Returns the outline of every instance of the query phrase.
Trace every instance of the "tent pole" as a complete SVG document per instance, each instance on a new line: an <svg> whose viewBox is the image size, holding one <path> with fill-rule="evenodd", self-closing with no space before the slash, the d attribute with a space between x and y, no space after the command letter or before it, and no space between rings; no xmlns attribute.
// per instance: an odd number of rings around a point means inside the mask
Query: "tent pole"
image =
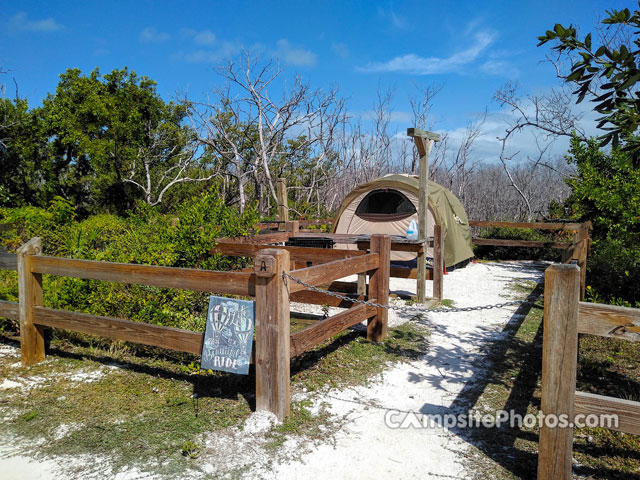
<svg viewBox="0 0 640 480"><path fill-rule="evenodd" d="M417 258L417 303L424 303L426 299L426 268L427 234L428 230L427 225L428 199L428 171L429 167L428 160L429 154L434 142L442 140L440 135L415 128L408 128L407 135L413 138L420 157L419 168L419 178L418 238L423 244L422 252L419 252Z"/></svg>

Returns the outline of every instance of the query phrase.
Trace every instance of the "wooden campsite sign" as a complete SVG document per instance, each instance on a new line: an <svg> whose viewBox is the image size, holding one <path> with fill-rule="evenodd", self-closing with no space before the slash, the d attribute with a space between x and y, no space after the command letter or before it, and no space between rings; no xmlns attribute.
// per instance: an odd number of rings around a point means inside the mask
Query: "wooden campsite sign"
<svg viewBox="0 0 640 480"><path fill-rule="evenodd" d="M210 300L201 358L201 368L247 375L249 369L255 321L255 302L214 296L210 296Z"/></svg>

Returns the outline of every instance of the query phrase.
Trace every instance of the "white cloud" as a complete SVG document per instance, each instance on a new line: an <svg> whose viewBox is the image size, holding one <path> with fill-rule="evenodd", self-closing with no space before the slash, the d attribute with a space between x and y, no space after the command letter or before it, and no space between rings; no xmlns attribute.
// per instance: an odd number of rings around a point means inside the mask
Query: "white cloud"
<svg viewBox="0 0 640 480"><path fill-rule="evenodd" d="M95 56L101 57L110 55L110 50L105 48L97 48L91 53Z"/></svg>
<svg viewBox="0 0 640 480"><path fill-rule="evenodd" d="M179 34L183 37L185 37L193 40L193 42L199 45L213 45L216 41L216 35L212 31L207 29L200 31L188 28L184 28L179 30Z"/></svg>
<svg viewBox="0 0 640 480"><path fill-rule="evenodd" d="M217 63L230 58L248 47L239 42L222 41L217 39L214 33L208 30L200 31L189 29L183 29L179 32L183 37L190 38L196 43L208 48L200 48L194 51L179 52L172 56L173 59L185 61L189 63ZM293 45L286 39L279 39L275 48L269 48L262 44L251 45L248 49L254 55L263 55L277 57L284 63L295 66L311 66L315 65L317 57L312 51Z"/></svg>
<svg viewBox="0 0 640 480"><path fill-rule="evenodd" d="M216 63L221 60L222 60L223 56L220 52L216 51L206 50L202 49L184 55L180 55L186 62L191 63Z"/></svg>
<svg viewBox="0 0 640 480"><path fill-rule="evenodd" d="M194 37L194 43L201 45L211 45L215 43L216 37L212 31L208 30L202 30L204 31L197 32Z"/></svg>
<svg viewBox="0 0 640 480"><path fill-rule="evenodd" d="M519 70L508 62L503 60L488 60L480 66L480 70L484 73L488 75L502 76L507 77L511 79L515 78L519 76Z"/></svg>
<svg viewBox="0 0 640 480"><path fill-rule="evenodd" d="M143 43L161 43L166 41L171 37L168 33L160 32L156 29L152 27L147 27L139 34L139 40Z"/></svg>
<svg viewBox="0 0 640 480"><path fill-rule="evenodd" d="M10 18L7 24L10 30L15 31L42 32L52 32L64 29L64 26L56 22L52 17L39 20L30 20L25 12L18 12Z"/></svg>
<svg viewBox="0 0 640 480"><path fill-rule="evenodd" d="M181 59L189 63L216 63L230 58L242 49L241 45L228 42L221 42L216 49L201 49L188 53L181 53L175 56L176 58Z"/></svg>
<svg viewBox="0 0 640 480"><path fill-rule="evenodd" d="M384 18L388 20L394 28L402 30L407 29L410 25L407 19L395 13L395 12L391 7L387 10L379 6L377 10L379 16Z"/></svg>
<svg viewBox="0 0 640 480"><path fill-rule="evenodd" d="M339 57L343 59L346 59L349 55L349 50L346 44L342 43L332 43L331 48L334 53Z"/></svg>
<svg viewBox="0 0 640 480"><path fill-rule="evenodd" d="M275 56L277 56L287 64L297 66L311 66L315 65L317 56L316 54L309 50L291 45L287 39L281 39L277 41L276 46Z"/></svg>
<svg viewBox="0 0 640 480"><path fill-rule="evenodd" d="M463 50L459 51L448 57L443 58L437 57L422 57L412 53L396 57L387 62L381 62L371 63L365 67L358 68L362 72L395 72L412 74L417 75L427 75L440 74L460 71L465 66L477 60L495 40L496 34L489 32L480 32L474 35L474 44Z"/></svg>

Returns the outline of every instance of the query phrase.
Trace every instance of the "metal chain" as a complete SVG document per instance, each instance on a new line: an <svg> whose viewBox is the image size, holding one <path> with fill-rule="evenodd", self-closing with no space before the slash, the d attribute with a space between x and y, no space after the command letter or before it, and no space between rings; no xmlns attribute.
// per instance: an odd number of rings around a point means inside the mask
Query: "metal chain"
<svg viewBox="0 0 640 480"><path fill-rule="evenodd" d="M283 279L288 278L310 290L343 300L351 303L355 303L374 307L381 308L414 315L419 315L425 313L448 313L487 310L495 308L502 308L510 306L535 303L530 300L516 300L500 303L487 305L467 307L440 307L432 309L414 305L410 306L388 305L362 300L335 292L328 291L312 285L297 278L288 273L283 272Z"/></svg>

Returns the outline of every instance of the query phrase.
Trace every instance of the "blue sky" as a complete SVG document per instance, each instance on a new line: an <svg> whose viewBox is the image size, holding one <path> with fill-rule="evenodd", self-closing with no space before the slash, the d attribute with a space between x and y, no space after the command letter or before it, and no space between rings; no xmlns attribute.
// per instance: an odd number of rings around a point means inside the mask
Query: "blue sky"
<svg viewBox="0 0 640 480"><path fill-rule="evenodd" d="M379 86L398 89L392 106L398 130L411 126L408 96L416 92L416 85L440 84L444 87L433 103L437 131L456 131L487 108L494 113L499 107L491 101L495 90L511 79L519 82L524 92L541 93L557 83L552 66L542 63L549 47L536 48L537 37L556 23L579 25L585 33L593 29L597 16L612 8L634 7L634 2L608 1L470 1L346 2L274 1L178 2L124 1L98 2L86 1L10 2L0 0L0 67L11 72L3 78L9 96L13 95L13 78L22 97L28 98L31 106L39 105L44 95L55 90L60 72L75 66L87 74L97 66L103 73L126 66L158 82L158 92L168 101L178 92L187 92L192 99L200 101L218 80L213 69L244 49L279 60L286 68L285 77L297 73L317 88L337 87L349 101L349 110L357 115L371 110Z"/></svg>

